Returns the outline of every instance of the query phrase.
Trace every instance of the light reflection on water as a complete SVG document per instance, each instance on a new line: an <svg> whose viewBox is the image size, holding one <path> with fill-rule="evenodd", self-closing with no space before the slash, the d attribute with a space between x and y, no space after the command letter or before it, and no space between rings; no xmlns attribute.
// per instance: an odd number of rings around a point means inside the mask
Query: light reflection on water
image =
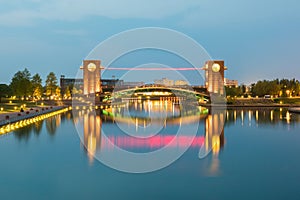
<svg viewBox="0 0 300 200"><path fill-rule="evenodd" d="M28 196L34 199L44 195L47 199L59 198L62 193L66 198L81 199L85 197L111 199L161 199L165 197L171 199L183 198L194 199L226 199L231 198L252 199L258 196L264 197L259 199L281 199L281 197L298 199L299 193L297 187L300 176L299 170L300 162L298 158L300 150L299 140L300 115L289 113L285 108L267 109L252 108L230 109L224 112L225 126L220 135L214 133L222 128L217 125L222 118L220 113L214 115L210 113L199 115L198 111L182 117L174 105L175 115L171 115L173 107L168 104L168 119L163 123L164 127L160 133L149 138L134 138L119 132L115 121L112 116L98 114L94 116L85 111L81 113L84 130L84 145L87 149L82 149L77 138L73 123L79 123L81 119L74 119L71 112L65 113L17 130L11 134L0 138L0 156L3 161L0 166L0 174L1 196L5 197L18 198ZM95 161L93 155L96 151L107 150L112 151L113 147L101 140L101 129L111 130L108 138L116 145L127 150L137 152L148 152L161 148L175 138L178 144L171 148L180 148L185 145L186 138L176 138L175 134L181 123L193 123L198 120L200 125L198 133L189 149L180 159L170 166L157 172L136 176L117 172L106 167ZM130 126L137 127L140 132L152 122L146 117L149 110L145 109L143 115L136 115L125 122ZM211 153L205 158L201 160L197 156L200 148L204 145L213 147ZM22 192L12 192L17 189L22 187ZM155 117L161 116L155 113Z"/></svg>

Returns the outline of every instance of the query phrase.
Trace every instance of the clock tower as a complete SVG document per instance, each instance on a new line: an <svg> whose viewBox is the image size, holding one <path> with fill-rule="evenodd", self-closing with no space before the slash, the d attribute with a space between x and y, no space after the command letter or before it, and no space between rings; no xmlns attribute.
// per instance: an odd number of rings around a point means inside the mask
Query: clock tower
<svg viewBox="0 0 300 200"><path fill-rule="evenodd" d="M224 61L222 60L210 60L205 63L205 66L201 69L205 70L205 86L210 93L221 95L224 95L225 91L224 90L224 71L228 69L224 65Z"/></svg>
<svg viewBox="0 0 300 200"><path fill-rule="evenodd" d="M101 88L101 79L100 81L101 75L101 61L99 60L84 60L83 63L83 84L84 92L83 90L84 95L94 94L102 91Z"/></svg>

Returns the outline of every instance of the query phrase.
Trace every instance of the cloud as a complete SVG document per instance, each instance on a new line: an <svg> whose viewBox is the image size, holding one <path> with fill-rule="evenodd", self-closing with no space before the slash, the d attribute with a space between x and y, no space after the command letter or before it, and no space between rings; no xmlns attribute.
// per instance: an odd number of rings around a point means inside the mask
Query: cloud
<svg viewBox="0 0 300 200"><path fill-rule="evenodd" d="M157 20L177 15L180 16L179 21L179 25L194 27L194 26L209 25L232 23L244 23L250 21L254 22L257 20L272 20L272 18L294 18L299 19L299 15L297 9L300 6L297 0L276 1L272 0L267 0L263 1L257 0L250 1L230 0L163 0L72 0L46 0L48 1L39 0L7 1L0 0L0 25L13 26L26 26L34 24L38 21L42 20L51 21L77 21L95 17L104 17L114 19L152 19Z"/></svg>
<svg viewBox="0 0 300 200"><path fill-rule="evenodd" d="M0 24L5 25L28 25L32 24L37 20L51 20L74 21L80 20L88 17L99 16L115 19L124 18L155 19L159 19L170 16L175 15L188 10L201 4L201 1L193 0L163 0L165 1L157 0L148 1L134 0L129 0L125 1L117 0L84 0L86 1L78 0L50 0L46 1L36 0L25 0L21 3L15 4L2 3L2 8L0 11Z"/></svg>
<svg viewBox="0 0 300 200"><path fill-rule="evenodd" d="M300 16L298 11L299 3L297 0L276 1L272 0L266 0L262 1L256 0L251 1L229 0L202 0L201 5L187 13L183 17L179 22L179 25L186 27L192 27L192 28L204 26L207 27L226 26L230 24L235 25L247 24L248 22L253 23L265 23L271 21L276 22L284 20L299 20Z"/></svg>

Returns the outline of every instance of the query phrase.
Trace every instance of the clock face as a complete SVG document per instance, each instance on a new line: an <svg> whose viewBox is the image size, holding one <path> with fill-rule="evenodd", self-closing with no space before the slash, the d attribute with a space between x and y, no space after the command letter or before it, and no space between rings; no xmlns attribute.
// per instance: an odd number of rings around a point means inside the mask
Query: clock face
<svg viewBox="0 0 300 200"><path fill-rule="evenodd" d="M214 65L213 63L212 70L214 72L219 72L220 70L220 65L216 63Z"/></svg>
<svg viewBox="0 0 300 200"><path fill-rule="evenodd" d="M96 65L94 63L90 63L90 65L89 63L87 67L90 72L94 72L96 69Z"/></svg>

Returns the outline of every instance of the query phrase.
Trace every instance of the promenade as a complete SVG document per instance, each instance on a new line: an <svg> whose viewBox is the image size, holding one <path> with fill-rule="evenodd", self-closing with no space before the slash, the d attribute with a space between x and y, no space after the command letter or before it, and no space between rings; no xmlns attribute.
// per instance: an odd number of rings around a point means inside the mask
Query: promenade
<svg viewBox="0 0 300 200"><path fill-rule="evenodd" d="M16 112L4 113L0 114L0 126L3 126L12 123L22 120L34 117L45 114L60 110L61 109L65 108L65 106L50 106L48 107L34 107L26 109L24 112Z"/></svg>

